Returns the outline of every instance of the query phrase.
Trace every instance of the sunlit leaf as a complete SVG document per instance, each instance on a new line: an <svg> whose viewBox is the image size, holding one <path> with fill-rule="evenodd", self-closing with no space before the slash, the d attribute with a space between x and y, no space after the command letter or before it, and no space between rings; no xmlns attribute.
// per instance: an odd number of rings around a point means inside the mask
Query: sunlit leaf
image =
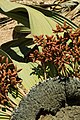
<svg viewBox="0 0 80 120"><path fill-rule="evenodd" d="M65 67L71 71L72 72L73 72L73 68L69 65L65 63Z"/></svg>
<svg viewBox="0 0 80 120"><path fill-rule="evenodd" d="M46 34L51 35L52 33L52 28L50 24L49 24L45 15L39 11L34 9L35 8L32 8L28 6L23 5L16 3L9 2L5 0L1 0L0 3L0 12L5 14L11 17L19 22L20 22L26 26L31 29L31 33L34 34L38 35L42 34ZM7 4L8 4L8 6L4 6ZM54 20L53 23L54 25Z"/></svg>
<svg viewBox="0 0 80 120"><path fill-rule="evenodd" d="M66 23L74 28L74 29L78 27L77 26L69 20L57 13L53 11L46 10L37 6L33 6L23 5L17 3L13 3L6 0L0 0L0 12L9 16L10 17L11 17L21 23L29 29L30 28L32 36L33 35L38 35L45 34L50 35L54 34L52 32L52 28L55 28L56 27L56 23L60 23L58 24L63 25L64 21L66 21ZM25 29L25 27L23 31L27 30ZM7 3L7 7L6 5Z"/></svg>
<svg viewBox="0 0 80 120"><path fill-rule="evenodd" d="M73 23L70 19L68 19L60 14L54 11L47 10L43 8L37 6L29 5L31 7L35 9L40 11L41 12L46 16L51 18L51 19L57 23L59 23L61 25L65 24L64 23L65 20L66 22L66 23L72 27L74 29L78 28L78 26Z"/></svg>

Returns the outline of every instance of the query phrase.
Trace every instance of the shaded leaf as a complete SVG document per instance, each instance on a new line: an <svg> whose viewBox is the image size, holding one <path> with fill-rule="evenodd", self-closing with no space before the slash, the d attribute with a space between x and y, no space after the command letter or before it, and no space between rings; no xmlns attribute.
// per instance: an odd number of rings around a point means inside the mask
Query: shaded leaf
<svg viewBox="0 0 80 120"><path fill-rule="evenodd" d="M22 25L18 25L16 26L15 26L14 30L17 32L23 33L27 33L30 34L31 32L31 30L29 28Z"/></svg>

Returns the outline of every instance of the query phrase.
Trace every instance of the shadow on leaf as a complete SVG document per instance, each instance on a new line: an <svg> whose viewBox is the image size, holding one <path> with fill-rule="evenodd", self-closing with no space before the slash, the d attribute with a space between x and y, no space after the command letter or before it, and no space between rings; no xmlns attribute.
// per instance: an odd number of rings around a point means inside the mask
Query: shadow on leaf
<svg viewBox="0 0 80 120"><path fill-rule="evenodd" d="M25 56L27 56L27 55L31 50L31 48L27 46L29 46L33 44L33 40L30 38L25 38L22 40L23 39L17 40L15 40L5 43L1 45L1 49L3 50L8 54L9 54L12 59L19 62L25 62L25 58L24 60Z"/></svg>

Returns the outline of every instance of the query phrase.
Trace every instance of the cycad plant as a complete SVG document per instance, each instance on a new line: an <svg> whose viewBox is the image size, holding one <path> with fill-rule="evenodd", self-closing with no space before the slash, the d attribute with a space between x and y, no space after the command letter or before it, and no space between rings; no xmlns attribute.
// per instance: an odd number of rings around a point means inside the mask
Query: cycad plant
<svg viewBox="0 0 80 120"><path fill-rule="evenodd" d="M0 112L1 110L0 118L3 119L10 119L12 111L19 103L23 96L28 93L32 86L49 77L53 77L58 75L65 76L76 76L80 78L79 73L79 66L80 62L79 58L80 46L80 29L77 29L78 27L69 20L67 19L55 12L46 10L36 6L27 6L15 3L8 2L7 0L0 0L0 12L16 20L20 23L15 29L17 31L23 33L27 33L27 34L26 38L18 38L7 43L1 45L0 54L0 86L1 90L0 95L1 103ZM56 24L58 23L59 24L56 30ZM75 31L76 28L77 30Z"/></svg>

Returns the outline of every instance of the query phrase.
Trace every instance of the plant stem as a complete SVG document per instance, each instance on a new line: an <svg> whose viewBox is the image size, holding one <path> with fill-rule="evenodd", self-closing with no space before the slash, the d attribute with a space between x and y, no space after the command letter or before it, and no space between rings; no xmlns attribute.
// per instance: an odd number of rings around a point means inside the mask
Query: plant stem
<svg viewBox="0 0 80 120"><path fill-rule="evenodd" d="M46 72L46 68L45 63L42 63L42 65L44 73L44 78L46 81L47 77Z"/></svg>

